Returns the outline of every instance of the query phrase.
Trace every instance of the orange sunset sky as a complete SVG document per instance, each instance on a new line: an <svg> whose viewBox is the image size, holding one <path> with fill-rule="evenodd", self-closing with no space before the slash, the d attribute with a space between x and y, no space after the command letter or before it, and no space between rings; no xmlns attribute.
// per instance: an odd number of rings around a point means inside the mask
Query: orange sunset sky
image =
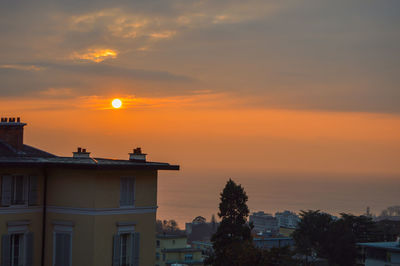
<svg viewBox="0 0 400 266"><path fill-rule="evenodd" d="M336 214L344 211L359 214L368 206L377 214L387 206L399 204L400 170L400 21L398 1L263 1L259 0L239 1L177 1L43 1L3 1L0 5L0 116L20 116L28 125L25 130L25 143L58 155L70 156L77 146L86 148L96 157L128 158L128 152L139 145L148 155L148 159L182 165L179 172L160 172L158 218L175 219L182 225L200 214L209 219L212 213L217 213L218 195L229 177L244 185L248 194L250 211L263 210L269 212L283 210L320 209ZM119 109L113 109L110 102L115 98L121 99L124 105Z"/></svg>

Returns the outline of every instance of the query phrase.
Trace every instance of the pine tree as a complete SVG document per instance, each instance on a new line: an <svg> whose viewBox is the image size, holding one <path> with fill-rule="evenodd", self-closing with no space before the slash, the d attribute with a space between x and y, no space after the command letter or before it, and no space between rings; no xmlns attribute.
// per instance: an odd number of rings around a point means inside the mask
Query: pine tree
<svg viewBox="0 0 400 266"><path fill-rule="evenodd" d="M207 263L216 266L223 266L228 265L232 266L237 265L251 265L251 261L255 256L247 256L256 252L252 244L252 240L251 231L252 227L247 222L247 218L249 214L249 210L246 203L248 198L242 186L229 179L225 187L220 195L219 211L218 216L222 219L216 233L213 235L211 240L213 244L214 254L208 258Z"/></svg>

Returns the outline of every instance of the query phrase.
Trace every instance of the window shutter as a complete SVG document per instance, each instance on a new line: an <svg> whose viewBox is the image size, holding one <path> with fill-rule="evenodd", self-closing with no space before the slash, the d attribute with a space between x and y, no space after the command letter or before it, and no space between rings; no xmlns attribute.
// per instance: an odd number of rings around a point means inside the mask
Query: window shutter
<svg viewBox="0 0 400 266"><path fill-rule="evenodd" d="M33 234L34 233L30 232L25 235L25 256L26 254L25 262L25 266L33 266L33 258L34 254L33 249L34 248L33 243Z"/></svg>
<svg viewBox="0 0 400 266"><path fill-rule="evenodd" d="M10 239L10 235L3 235L2 238L2 258L1 263L2 261L2 266L7 266L11 264L11 260L10 253L11 255Z"/></svg>
<svg viewBox="0 0 400 266"><path fill-rule="evenodd" d="M63 242L63 234L57 233L55 233L55 237L54 250L55 254L54 257L55 259L54 266L64 266L63 262L64 258L63 249L64 251Z"/></svg>
<svg viewBox="0 0 400 266"><path fill-rule="evenodd" d="M30 176L29 179L29 186L28 203L30 205L37 205L38 203L38 177L36 176Z"/></svg>
<svg viewBox="0 0 400 266"><path fill-rule="evenodd" d="M1 203L3 206L7 206L11 205L11 192L12 180L12 176L3 176L2 179L2 188Z"/></svg>
<svg viewBox="0 0 400 266"><path fill-rule="evenodd" d="M71 264L71 251L72 239L72 235L70 234L63 234L64 236L64 266L70 266Z"/></svg>
<svg viewBox="0 0 400 266"><path fill-rule="evenodd" d="M134 188L135 184L135 179L133 178L128 178L128 204L133 206L134 204L134 198L135 186Z"/></svg>
<svg viewBox="0 0 400 266"><path fill-rule="evenodd" d="M29 191L29 176L23 176L23 200L24 204L27 204L28 203Z"/></svg>
<svg viewBox="0 0 400 266"><path fill-rule="evenodd" d="M126 178L121 178L120 198L120 205L123 206L128 205L128 199L127 201L128 193L128 179Z"/></svg>
<svg viewBox="0 0 400 266"><path fill-rule="evenodd" d="M139 262L140 244L140 234L141 233L137 232L133 234L133 242L134 242L132 250L133 254L133 266L139 266Z"/></svg>
<svg viewBox="0 0 400 266"><path fill-rule="evenodd" d="M114 235L113 242L113 257L112 266L119 266L120 264L120 248L121 250L120 243L120 236L118 235Z"/></svg>

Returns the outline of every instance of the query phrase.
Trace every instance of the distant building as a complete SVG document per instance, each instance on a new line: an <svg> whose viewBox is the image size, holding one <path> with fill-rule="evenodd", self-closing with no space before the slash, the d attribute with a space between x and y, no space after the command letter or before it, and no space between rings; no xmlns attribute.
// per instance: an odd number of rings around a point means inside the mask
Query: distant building
<svg viewBox="0 0 400 266"><path fill-rule="evenodd" d="M360 263L361 265L370 266L396 266L400 265L400 240L394 242L384 242L362 243L357 244L362 250L362 257Z"/></svg>
<svg viewBox="0 0 400 266"><path fill-rule="evenodd" d="M156 260L155 266L160 266L183 265L203 265L203 261L204 261L202 249L198 248L192 248L187 242L187 237L184 235L171 235L163 234L156 236L156 252L155 256Z"/></svg>
<svg viewBox="0 0 400 266"><path fill-rule="evenodd" d="M279 227L279 235L283 236L290 237L295 230L295 228Z"/></svg>
<svg viewBox="0 0 400 266"><path fill-rule="evenodd" d="M69 266L74 265L95 266L140 266L154 265L156 211L157 207L157 170L178 170L179 166L162 163L148 162L140 149L135 149L128 160L117 160L91 157L89 152L80 148L70 157L60 157L24 144L23 139L23 131L26 124L21 122L19 118L2 118L0 124L0 167L1 187L0 208L1 266Z"/></svg>
<svg viewBox="0 0 400 266"><path fill-rule="evenodd" d="M216 231L218 227L218 223L214 221L210 222L207 222L205 218L201 216L196 216L191 223L186 223L185 226L185 231L188 238L189 243L192 243L192 241L196 241L209 242L211 238L211 237Z"/></svg>
<svg viewBox="0 0 400 266"><path fill-rule="evenodd" d="M249 221L253 223L254 227L253 231L254 230L257 232L277 232L279 231L278 220L270 214L259 211L260 212L255 212L251 215L250 216Z"/></svg>
<svg viewBox="0 0 400 266"><path fill-rule="evenodd" d="M277 212L276 211L275 216L278 222L278 226L280 227L291 228L296 228L300 220L299 216L296 213L289 211L286 210L282 212Z"/></svg>
<svg viewBox="0 0 400 266"><path fill-rule="evenodd" d="M259 238L257 237L253 239L253 241L254 245L258 248L265 249L278 248L287 246L291 247L294 246L294 242L293 238L287 237L277 237L263 238Z"/></svg>
<svg viewBox="0 0 400 266"><path fill-rule="evenodd" d="M378 222L381 221L400 221L400 216L379 216L374 219L374 220Z"/></svg>

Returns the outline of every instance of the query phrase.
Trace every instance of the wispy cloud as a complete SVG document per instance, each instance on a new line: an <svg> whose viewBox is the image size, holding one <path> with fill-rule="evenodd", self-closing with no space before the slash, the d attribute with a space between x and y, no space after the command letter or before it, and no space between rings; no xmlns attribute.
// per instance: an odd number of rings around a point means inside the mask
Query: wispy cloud
<svg viewBox="0 0 400 266"><path fill-rule="evenodd" d="M36 65L32 65L16 64L3 64L5 65L0 65L0 68L5 69L10 69L26 71L39 71L45 69L42 67L40 67Z"/></svg>

